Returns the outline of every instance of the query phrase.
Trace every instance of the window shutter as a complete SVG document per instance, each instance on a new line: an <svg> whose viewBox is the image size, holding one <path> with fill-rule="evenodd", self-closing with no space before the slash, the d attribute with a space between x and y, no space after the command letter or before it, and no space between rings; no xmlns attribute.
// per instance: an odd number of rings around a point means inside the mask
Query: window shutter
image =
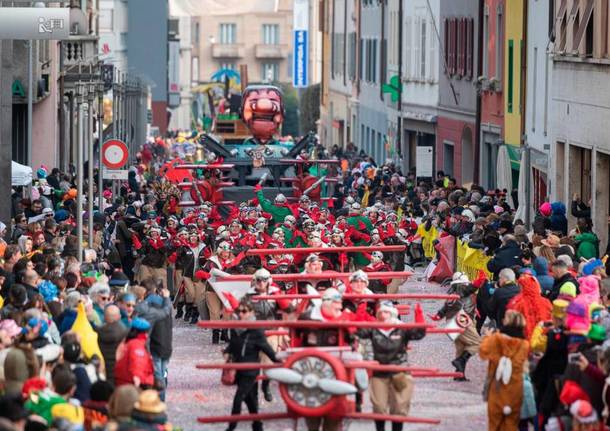
<svg viewBox="0 0 610 431"><path fill-rule="evenodd" d="M443 50L444 62L443 68L445 69L445 73L450 73L450 58L449 53L450 49L449 46L450 36L449 21L446 17L443 22L444 34L442 52Z"/></svg>
<svg viewBox="0 0 610 431"><path fill-rule="evenodd" d="M420 51L420 43L421 45L420 39L421 35L420 26L420 17L414 17L414 47L413 45L414 59L413 63L414 69L413 76L415 79L419 79L420 65L421 60Z"/></svg>
<svg viewBox="0 0 610 431"><path fill-rule="evenodd" d="M450 47L450 74L455 76L456 70L456 51L457 39L456 41L457 36L456 31L457 27L457 23L455 18L451 18L450 21L450 43L449 41Z"/></svg>
<svg viewBox="0 0 610 431"><path fill-rule="evenodd" d="M427 27L428 34L427 38L430 49L429 50L429 55L428 78L432 81L434 81L436 72L435 72L437 56L437 47L436 45L437 41L432 21Z"/></svg>
<svg viewBox="0 0 610 431"><path fill-rule="evenodd" d="M474 22L473 18L468 18L467 23L467 47L466 54L467 52L466 59L466 75L467 79L472 79L473 75L473 43L474 33L473 35L474 27Z"/></svg>
<svg viewBox="0 0 610 431"><path fill-rule="evenodd" d="M458 54L458 75L463 76L464 74L464 68L465 46L465 33L464 29L465 25L465 21L464 17L459 19L458 36L457 38L458 42L458 46L457 50Z"/></svg>
<svg viewBox="0 0 610 431"><path fill-rule="evenodd" d="M408 80L412 77L411 70L411 65L412 63L411 58L412 48L411 50L412 44L412 33L411 29L412 24L411 17L407 15L405 22L405 33L404 37L405 55L405 76Z"/></svg>

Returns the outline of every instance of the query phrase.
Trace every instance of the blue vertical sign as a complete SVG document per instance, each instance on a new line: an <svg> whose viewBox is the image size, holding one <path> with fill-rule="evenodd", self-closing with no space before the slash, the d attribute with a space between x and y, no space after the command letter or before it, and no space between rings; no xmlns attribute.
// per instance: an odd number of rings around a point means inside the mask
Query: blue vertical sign
<svg viewBox="0 0 610 431"><path fill-rule="evenodd" d="M296 88L303 88L308 86L308 30L295 30L294 33L293 70L293 86Z"/></svg>
<svg viewBox="0 0 610 431"><path fill-rule="evenodd" d="M309 22L309 0L294 0L293 7L293 87L298 88L303 88L308 86L309 44L308 38Z"/></svg>

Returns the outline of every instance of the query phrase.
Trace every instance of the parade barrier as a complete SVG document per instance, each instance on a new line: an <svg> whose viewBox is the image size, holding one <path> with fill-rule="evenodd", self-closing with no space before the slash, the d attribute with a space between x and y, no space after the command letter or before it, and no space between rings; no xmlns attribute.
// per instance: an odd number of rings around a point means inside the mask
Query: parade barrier
<svg viewBox="0 0 610 431"><path fill-rule="evenodd" d="M458 239L456 242L456 270L467 275L470 280L474 280L478 277L479 271L484 271L488 278L491 279L492 275L487 268L487 264L491 259L491 257L486 255L483 250L470 248L466 242Z"/></svg>
<svg viewBox="0 0 610 431"><path fill-rule="evenodd" d="M424 252L425 258L432 260L436 256L436 252L434 246L434 241L438 239L439 235L439 231L433 226L428 230L425 229L425 224L423 223L418 226L417 233L422 239L422 245Z"/></svg>
<svg viewBox="0 0 610 431"><path fill-rule="evenodd" d="M333 247L313 247L293 248L251 249L246 251L246 256L265 255L296 254L332 253L332 254L347 252L369 252L374 251L391 252L404 251L407 247L404 245L394 245L390 246L382 245L377 246L355 246Z"/></svg>
<svg viewBox="0 0 610 431"><path fill-rule="evenodd" d="M272 276L275 281L287 281L328 280L335 279L343 281L347 281L351 275L351 273L346 273L326 271L318 274L309 274L305 273L297 274L273 274ZM369 272L367 275L369 280L407 279L414 274L408 271L389 271L387 272ZM216 281L221 282L252 281L252 275L243 274L245 275L233 275L221 276L216 279Z"/></svg>

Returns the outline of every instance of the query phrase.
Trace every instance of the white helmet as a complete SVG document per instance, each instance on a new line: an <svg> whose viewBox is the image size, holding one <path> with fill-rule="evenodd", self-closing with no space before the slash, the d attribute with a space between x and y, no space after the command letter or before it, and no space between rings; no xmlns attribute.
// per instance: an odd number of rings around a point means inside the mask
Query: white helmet
<svg viewBox="0 0 610 431"><path fill-rule="evenodd" d="M264 268L259 268L253 275L253 280L256 281L266 281L271 280L271 275L269 271Z"/></svg>
<svg viewBox="0 0 610 431"><path fill-rule="evenodd" d="M367 283L368 286L369 281L368 276L364 271L360 270L358 270L350 275L349 280L350 282L359 281L363 281Z"/></svg>
<svg viewBox="0 0 610 431"><path fill-rule="evenodd" d="M277 196L276 194L275 201L277 203L285 203L287 200L285 196L281 193L280 192Z"/></svg>
<svg viewBox="0 0 610 431"><path fill-rule="evenodd" d="M337 289L333 288L328 288L323 292L322 297L322 301L331 301L333 302L338 301L342 301L342 296L340 292Z"/></svg>
<svg viewBox="0 0 610 431"><path fill-rule="evenodd" d="M294 225L295 223L296 225L296 219L295 217L291 215L287 215L284 219L285 224L287 222Z"/></svg>

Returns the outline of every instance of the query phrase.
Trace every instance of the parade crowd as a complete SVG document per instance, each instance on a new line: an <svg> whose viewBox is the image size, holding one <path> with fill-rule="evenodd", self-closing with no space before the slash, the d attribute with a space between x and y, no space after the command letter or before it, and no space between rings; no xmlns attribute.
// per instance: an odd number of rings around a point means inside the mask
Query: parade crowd
<svg viewBox="0 0 610 431"><path fill-rule="evenodd" d="M417 181L414 172L403 172L390 161L379 164L350 144L346 150L315 148L316 158L337 158L340 181L327 188L332 200L317 201L305 195L294 201L280 193L268 198L258 184L248 199L222 208L208 201L183 207L184 192L163 176L162 164L173 157L170 139L146 143L116 195L105 186L102 205L84 219L93 218L94 236L84 235L84 256L78 256L75 175L40 166L31 189L13 190L13 226L0 225L0 278L2 305L0 312L0 430L171 430L164 401L172 353L172 328L178 319L193 325L202 320L289 320L436 323L464 330L452 338L456 354L446 364L460 374L456 381L468 380L467 363L476 354L489 363L482 396L487 403L489 430L605 430L610 423L610 341L610 285L606 276L607 244L600 244L593 230L589 206L576 195L571 202L543 202L537 210L531 228L515 217L515 197L511 190L486 190L476 185L461 187L441 171L430 181ZM365 357L387 365L406 365L408 344L426 336L426 329L361 329L340 334L338 330L299 330L291 341L281 336L267 336L261 329L211 330L211 340L231 362L279 362L277 355L287 344L305 347L349 345ZM438 242L451 235L490 258L474 278L453 268L442 283L459 298L439 304L437 313L425 316L418 303L406 308L393 301L348 298L348 294L396 293L404 280L368 279L371 272L399 271L439 264L440 254L426 259L421 232L438 230ZM367 395L374 412L408 416L414 387L412 376L403 372L373 371ZM234 376L236 391L231 413L239 414L244 402L251 414L259 410L259 370L244 370ZM246 253L253 249L330 248L354 245L406 245L405 252L271 253L259 256ZM216 272L252 275L250 290L240 296L215 290L211 284ZM292 273L317 274L325 271L350 272L349 281L325 280L273 281L274 275ZM308 430L337 430L340 424L332 418L307 418ZM320 293L319 301L283 300L282 294ZM266 402L273 399L268 379L262 380L260 391ZM364 394L356 395L357 408L362 410ZM392 431L402 431L403 423L391 422ZM252 430L262 431L263 423L254 421ZM270 295L276 298L256 301L256 295ZM386 429L383 421L375 421L377 431ZM573 228L567 223L569 214L577 221ZM208 169L202 175L221 175Z"/></svg>

